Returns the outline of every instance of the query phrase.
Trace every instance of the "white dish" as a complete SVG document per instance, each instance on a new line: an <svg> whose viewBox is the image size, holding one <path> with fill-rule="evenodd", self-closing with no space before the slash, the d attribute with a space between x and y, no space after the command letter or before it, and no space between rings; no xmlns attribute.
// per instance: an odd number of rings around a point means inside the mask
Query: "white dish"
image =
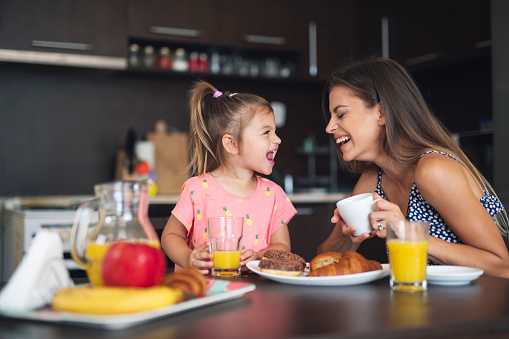
<svg viewBox="0 0 509 339"><path fill-rule="evenodd" d="M290 276L285 276L267 273L260 271L258 267L259 260L255 261L247 262L247 267L253 272L266 278L277 282L296 285L315 286L343 286L363 284L378 280L389 275L389 264L382 264L383 269L381 270L373 271L362 273L346 275L321 277L310 277L306 276L308 272L307 270L303 275L294 277Z"/></svg>
<svg viewBox="0 0 509 339"><path fill-rule="evenodd" d="M100 315L53 311L50 307L27 311L19 311L0 309L0 315L17 319L47 322L53 323L96 328L111 330L121 330L129 328L157 319L170 316L194 309L235 299L240 298L246 293L255 289L255 285L250 283L238 282L231 282L223 280L210 279L208 282L208 290L205 296L176 304L152 310L127 314L111 315Z"/></svg>
<svg viewBox="0 0 509 339"><path fill-rule="evenodd" d="M428 283L432 284L441 285L449 285L453 286L460 285L465 285L478 278L485 272L480 269L468 267L458 266L438 265L436 266L427 266L427 277Z"/></svg>

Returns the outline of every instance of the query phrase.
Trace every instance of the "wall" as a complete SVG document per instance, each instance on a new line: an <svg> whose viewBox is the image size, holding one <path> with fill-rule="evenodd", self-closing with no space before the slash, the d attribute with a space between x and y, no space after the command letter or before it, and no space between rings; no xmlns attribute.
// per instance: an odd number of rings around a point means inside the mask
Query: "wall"
<svg viewBox="0 0 509 339"><path fill-rule="evenodd" d="M92 194L93 184L113 180L115 158L117 150L123 147L128 129L133 127L141 139L158 119L164 119L168 125L187 132L189 123L186 95L194 78L183 75L168 76L121 72L111 72L60 67L45 67L2 63L0 67L0 113L2 118L0 128L0 196L14 196L74 194ZM323 134L324 123L321 113L321 99L322 83L298 83L237 80L219 77L207 79L217 87L237 92L248 91L258 94L269 100L279 100L286 103L288 111L287 125L279 130L283 143L276 159L276 169L282 173L291 171L305 175L306 165L303 158L294 156L294 150L310 130Z"/></svg>

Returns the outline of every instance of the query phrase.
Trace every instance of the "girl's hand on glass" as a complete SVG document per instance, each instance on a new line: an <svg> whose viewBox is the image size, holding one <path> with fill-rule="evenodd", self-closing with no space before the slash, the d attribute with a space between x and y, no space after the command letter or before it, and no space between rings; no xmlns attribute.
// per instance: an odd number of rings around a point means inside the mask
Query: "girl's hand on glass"
<svg viewBox="0 0 509 339"><path fill-rule="evenodd" d="M212 269L213 264L211 260L213 255L209 252L210 244L209 242L205 242L194 249L191 253L188 260L189 266L197 269L203 274L208 274L211 267Z"/></svg>

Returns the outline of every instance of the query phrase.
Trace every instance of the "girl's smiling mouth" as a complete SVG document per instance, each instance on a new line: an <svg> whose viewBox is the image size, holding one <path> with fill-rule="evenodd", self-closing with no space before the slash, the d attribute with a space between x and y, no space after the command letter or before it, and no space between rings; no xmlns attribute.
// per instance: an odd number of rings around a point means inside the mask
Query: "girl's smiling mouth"
<svg viewBox="0 0 509 339"><path fill-rule="evenodd" d="M272 150L270 151L266 154L267 161L268 160L270 164L271 162L271 165L274 165L275 163L274 159L277 152L277 150Z"/></svg>

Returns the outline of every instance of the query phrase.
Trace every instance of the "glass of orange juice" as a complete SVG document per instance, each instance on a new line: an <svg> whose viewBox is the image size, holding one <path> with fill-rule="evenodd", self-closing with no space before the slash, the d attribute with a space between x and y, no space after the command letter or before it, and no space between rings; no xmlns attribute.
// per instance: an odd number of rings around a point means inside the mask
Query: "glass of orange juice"
<svg viewBox="0 0 509 339"><path fill-rule="evenodd" d="M427 290L426 272L429 228L429 222L423 221L389 220L386 222L387 230L387 246L389 251L390 273L390 285L393 290L400 291L418 292Z"/></svg>
<svg viewBox="0 0 509 339"><path fill-rule="evenodd" d="M241 268L240 262L241 250L241 242L243 231L243 217L212 217L208 219L210 244L211 249L213 266L211 271L213 276L226 277L232 277L239 276Z"/></svg>

